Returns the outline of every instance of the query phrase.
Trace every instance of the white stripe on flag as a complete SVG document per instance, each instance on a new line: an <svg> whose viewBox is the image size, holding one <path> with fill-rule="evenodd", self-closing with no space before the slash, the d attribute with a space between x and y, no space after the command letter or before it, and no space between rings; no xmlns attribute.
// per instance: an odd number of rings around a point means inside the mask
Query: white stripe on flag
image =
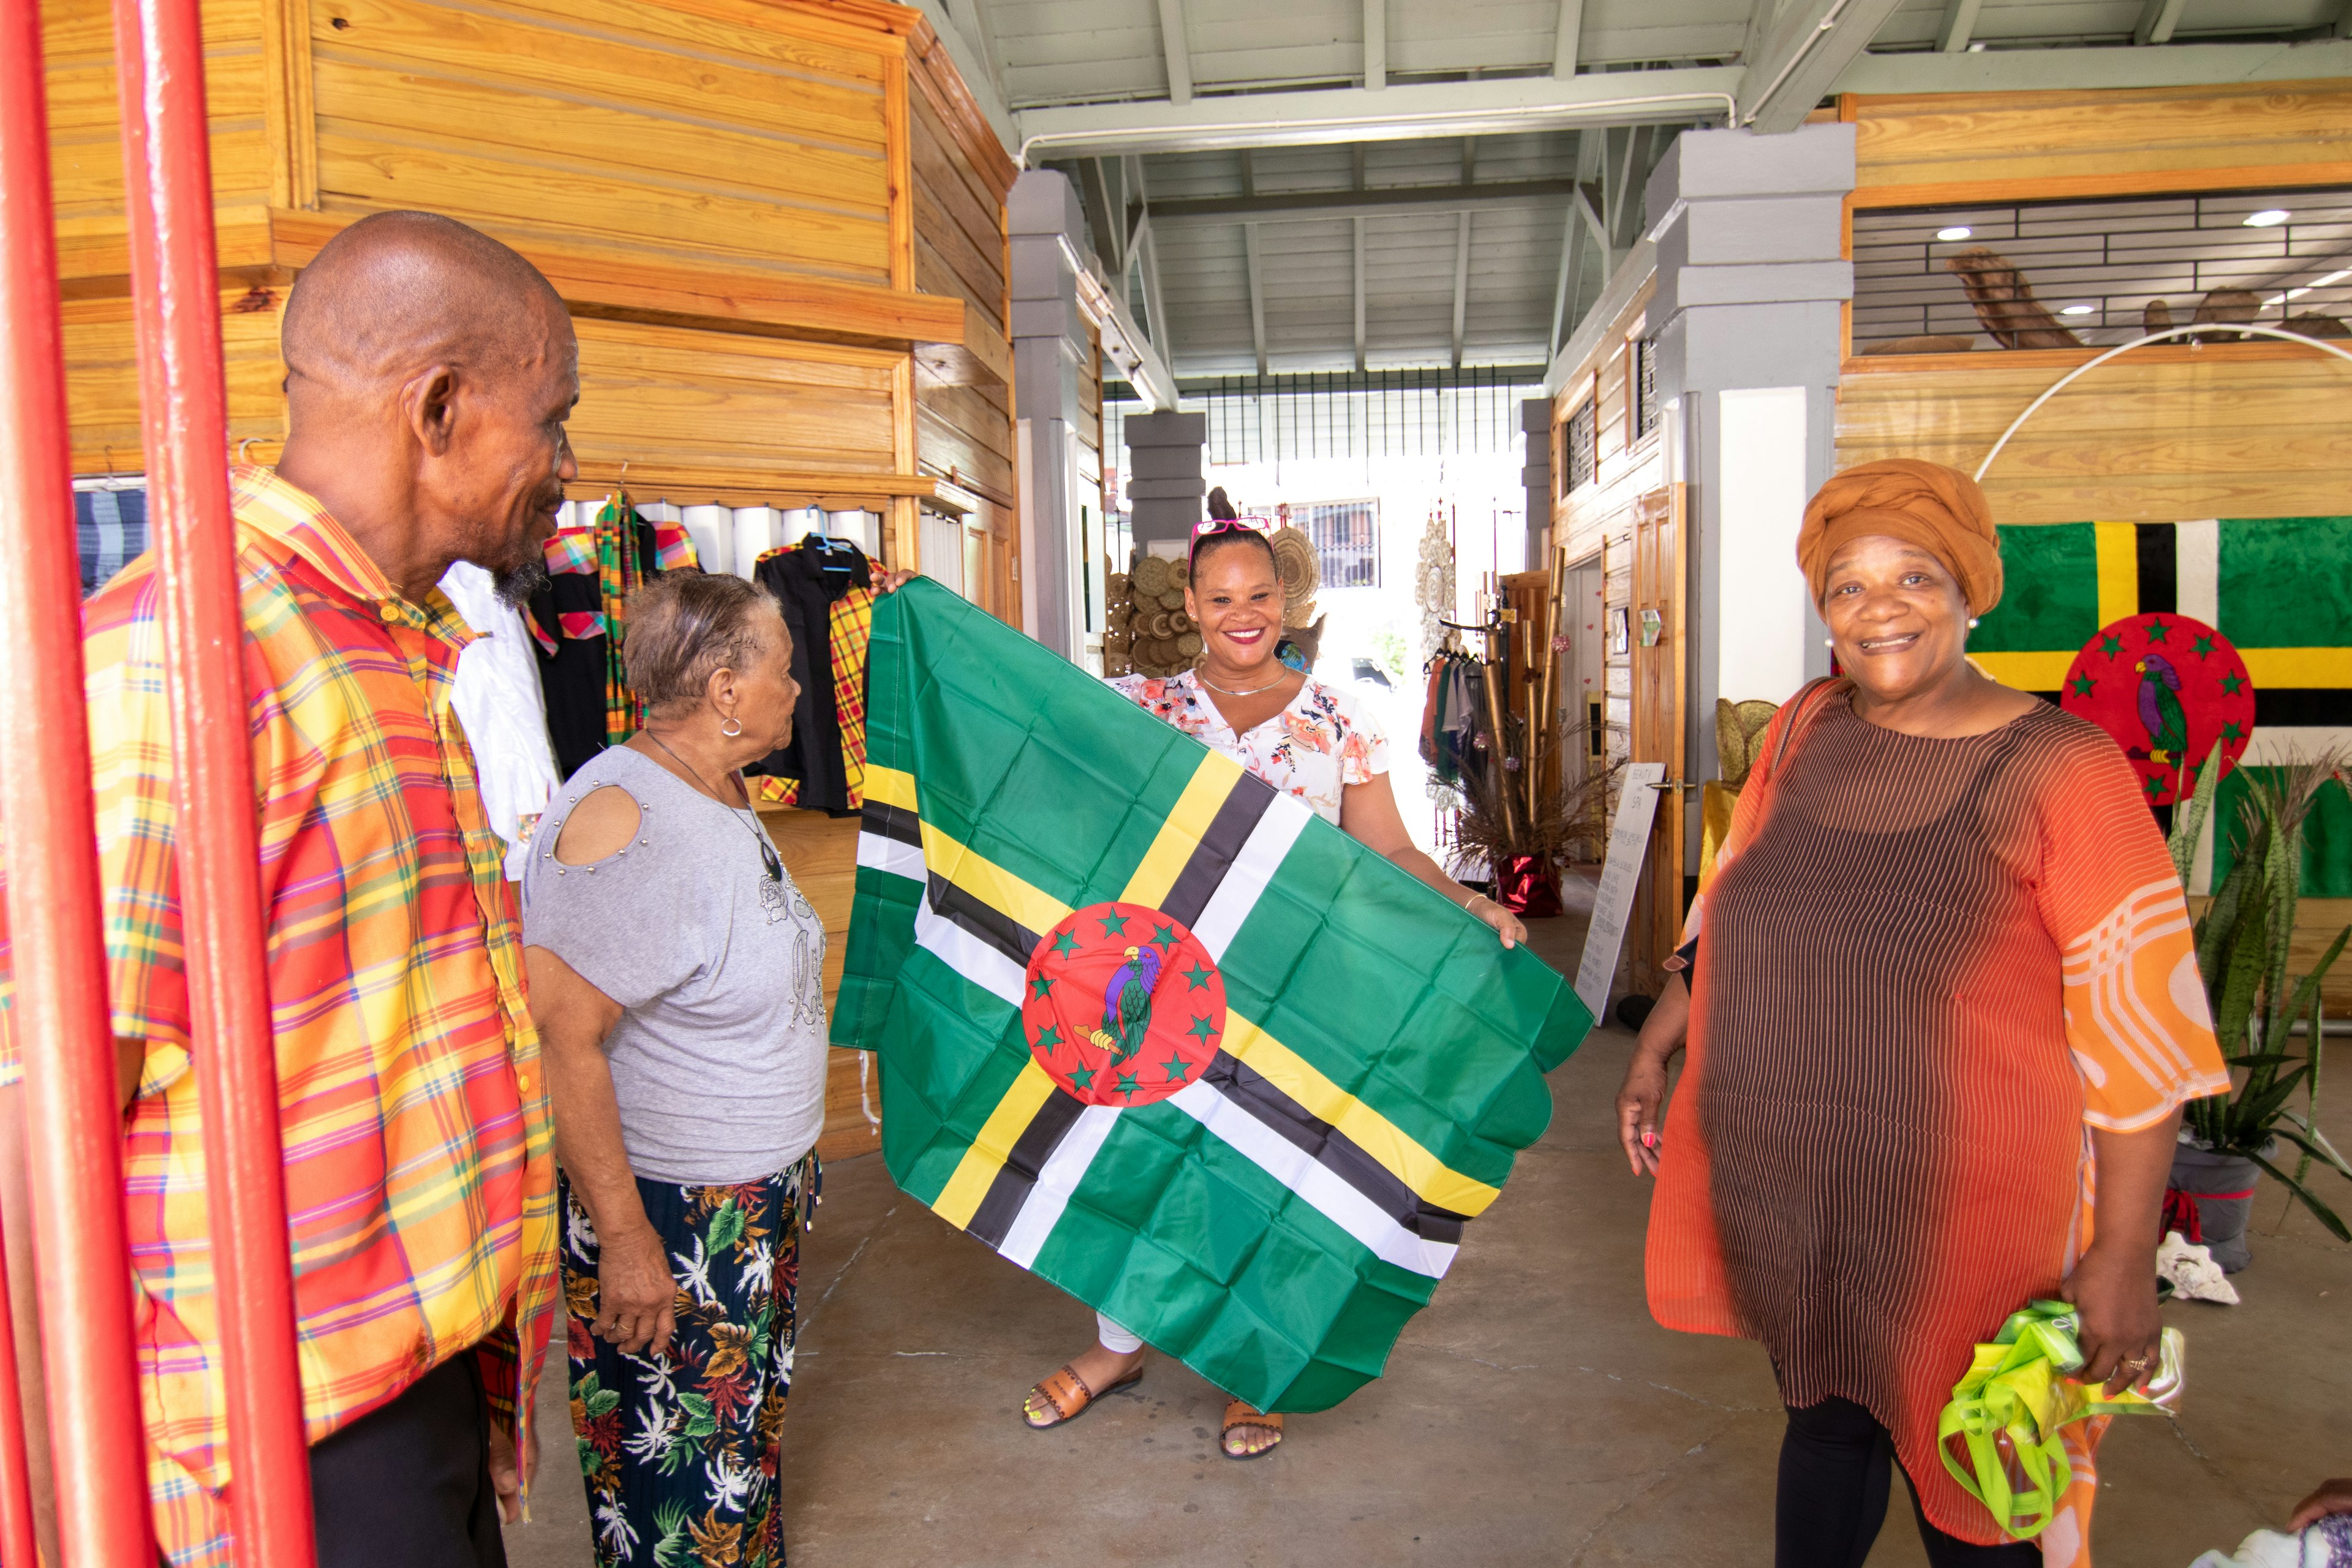
<svg viewBox="0 0 2352 1568"><path fill-rule="evenodd" d="M1207 1082L1196 1080L1168 1100L1383 1259L1398 1267L1432 1278L1444 1278L1457 1250L1456 1244L1429 1241L1407 1230L1352 1186L1261 1122L1245 1109L1224 1097Z"/></svg>
<svg viewBox="0 0 2352 1568"><path fill-rule="evenodd" d="M920 883L927 883L927 873L922 850L919 846L907 844L877 833L860 832L857 841L856 865L908 879Z"/></svg>
<svg viewBox="0 0 2352 1568"><path fill-rule="evenodd" d="M1037 1255L1064 1213L1072 1194L1084 1178L1122 1110L1122 1107L1092 1104L1081 1112L1049 1156L998 1251L1024 1269L1032 1268Z"/></svg>
<svg viewBox="0 0 2352 1568"><path fill-rule="evenodd" d="M1025 990L1025 970L999 951L935 911L927 895L918 900L915 925L917 944L929 951L965 978L1017 1009L1021 1006Z"/></svg>
<svg viewBox="0 0 2352 1568"><path fill-rule="evenodd" d="M2217 519L2178 522L2175 528L2176 613L2218 626L2219 531Z"/></svg>
<svg viewBox="0 0 2352 1568"><path fill-rule="evenodd" d="M1218 963L1314 812L1295 797L1277 794L1258 821L1193 926L1193 931Z"/></svg>

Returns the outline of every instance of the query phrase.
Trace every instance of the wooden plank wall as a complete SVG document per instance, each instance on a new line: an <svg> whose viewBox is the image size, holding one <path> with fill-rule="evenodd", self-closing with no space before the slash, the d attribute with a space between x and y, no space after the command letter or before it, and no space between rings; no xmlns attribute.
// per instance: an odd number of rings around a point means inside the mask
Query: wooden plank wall
<svg viewBox="0 0 2352 1568"><path fill-rule="evenodd" d="M2043 523L2094 520L2165 521L2213 517L2337 515L2352 502L2352 365L2294 343L2243 342L2189 346L2153 345L2091 372L2044 405L2006 445L1982 481L1998 520L2005 523ZM2010 423L2067 371L2089 360L2093 351L2042 350L1940 355L1869 356L1848 360L1838 405L1836 446L1839 467L1895 456L1922 458L1973 471Z"/></svg>
<svg viewBox="0 0 2352 1568"><path fill-rule="evenodd" d="M1010 339L1009 247L1003 201L1018 171L990 131L935 37L920 31L909 43L909 131L913 195L914 278L919 289L960 298L965 305L964 342L919 349L914 366L917 467L923 472L944 477L973 500L964 521L966 588L975 603L1015 625L1020 618L1014 561L1018 548Z"/></svg>
<svg viewBox="0 0 2352 1568"><path fill-rule="evenodd" d="M514 0L495 9L414 0L310 0L320 207L332 213L420 206L448 214L526 247L534 241L631 258L720 258L754 268L885 285L890 282L889 182L883 78L898 65L882 37L746 0L705 0L690 8L635 0Z"/></svg>
<svg viewBox="0 0 2352 1568"><path fill-rule="evenodd" d="M1652 287L1645 285L1625 308L1585 363L1553 400L1553 543L1564 547L1571 565L1599 554L1603 566L1603 676L1608 760L1612 765L1629 756L1634 689L1630 652L1616 652L1610 638L1618 614L1630 612L1633 596L1633 529L1638 499L1665 483L1664 458L1656 430L1636 440L1633 429L1633 342L1643 334ZM1570 492L1564 489L1569 476L1562 445L1568 421L1586 402L1598 400L1595 442L1598 456L1593 480ZM1606 809L1614 811L1613 793Z"/></svg>
<svg viewBox="0 0 2352 1568"><path fill-rule="evenodd" d="M133 309L126 294L66 299L62 311L73 463L77 474L138 473L144 469ZM283 364L278 350L285 290L283 287L226 288L220 298L231 440L257 439L269 444L252 452L257 460L273 460L284 427Z"/></svg>
<svg viewBox="0 0 2352 1568"><path fill-rule="evenodd" d="M43 0L41 9L53 188L65 271L72 272L76 241L102 240L119 248L123 232L124 168L120 139L111 8L108 0ZM209 4L202 10L210 145L216 207L263 206L270 201L273 158L266 126L264 14L259 0L245 4Z"/></svg>
<svg viewBox="0 0 2352 1568"><path fill-rule="evenodd" d="M1870 205L1902 206L2352 183L2352 87L2338 79L2188 88L1974 94L1895 95L1850 98L1840 113L1857 126L1857 190Z"/></svg>

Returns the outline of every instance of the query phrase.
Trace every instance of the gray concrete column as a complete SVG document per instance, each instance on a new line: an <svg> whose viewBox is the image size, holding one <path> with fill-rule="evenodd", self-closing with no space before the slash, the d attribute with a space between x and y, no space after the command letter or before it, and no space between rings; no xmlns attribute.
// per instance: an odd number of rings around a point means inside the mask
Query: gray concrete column
<svg viewBox="0 0 2352 1568"><path fill-rule="evenodd" d="M1550 526L1553 487L1550 437L1553 405L1551 398L1533 398L1521 401L1525 458L1521 476L1526 496L1527 568L1549 570L1552 563L1546 551L1545 531Z"/></svg>
<svg viewBox="0 0 2352 1568"><path fill-rule="evenodd" d="M1204 518L1206 414L1168 411L1145 415L1130 415L1123 421L1132 535L1139 549L1157 540L1188 541L1192 528Z"/></svg>
<svg viewBox="0 0 2352 1568"><path fill-rule="evenodd" d="M1078 494L1072 440L1078 425L1081 369L1090 350L1087 325L1079 303L1075 259L1087 254L1083 212L1078 195L1066 177L1051 170L1030 170L1020 174L1008 196L1014 385L1017 421L1024 601L1029 632L1038 640L1073 660L1080 657L1084 623L1080 602Z"/></svg>
<svg viewBox="0 0 2352 1568"><path fill-rule="evenodd" d="M1854 127L1822 122L1778 135L1724 129L1684 132L1649 180L1646 215L1657 245L1657 283L1647 318L1657 336L1659 395L1680 432L1677 474L1687 482L1687 621L1692 629L1686 723L1690 778L1717 776L1712 718L1717 699L1784 700L1829 665L1822 630L1792 552L1805 501L1833 469L1834 412L1842 349L1841 304L1852 295L1852 264L1843 257L1842 199L1855 184ZM1696 866L1696 811L1689 816Z"/></svg>

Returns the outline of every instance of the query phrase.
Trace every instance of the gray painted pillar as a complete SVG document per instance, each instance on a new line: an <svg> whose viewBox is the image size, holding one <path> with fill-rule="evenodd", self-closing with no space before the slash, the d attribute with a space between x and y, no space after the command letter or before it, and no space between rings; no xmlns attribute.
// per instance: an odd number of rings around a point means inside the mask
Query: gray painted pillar
<svg viewBox="0 0 2352 1568"><path fill-rule="evenodd" d="M1551 525L1552 484L1550 432L1553 403L1550 398L1523 399L1521 408L1525 454L1522 479L1526 494L1525 523L1527 534L1526 565L1530 570L1549 570L1552 563L1546 552L1545 531Z"/></svg>
<svg viewBox="0 0 2352 1568"><path fill-rule="evenodd" d="M1192 528L1204 518L1206 414L1165 411L1144 415L1129 415L1122 423L1128 449L1128 491L1130 504L1132 538L1139 549L1156 540L1188 541Z"/></svg>
<svg viewBox="0 0 2352 1568"><path fill-rule="evenodd" d="M1841 357L1841 304L1852 295L1852 264L1842 256L1842 199L1855 184L1854 127L1824 122L1770 136L1740 130L1685 131L1649 180L1645 203L1657 246L1657 282L1648 318L1657 333L1659 396L1669 416L1670 460L1686 484L1687 624L1693 630L1685 720L1690 779L1717 777L1713 714L1717 699L1785 700L1808 679L1829 670L1822 627L1793 555L1804 503L1834 468L1834 413ZM1695 791L1687 823L1695 868L1698 823Z"/></svg>
<svg viewBox="0 0 2352 1568"><path fill-rule="evenodd" d="M1078 424L1081 367L1089 350L1087 325L1080 307L1073 258L1086 253L1084 217L1078 195L1064 174L1033 169L1019 175L1008 197L1013 348L1024 606L1032 637L1069 658L1080 657L1084 621L1079 603L1077 484L1071 441Z"/></svg>

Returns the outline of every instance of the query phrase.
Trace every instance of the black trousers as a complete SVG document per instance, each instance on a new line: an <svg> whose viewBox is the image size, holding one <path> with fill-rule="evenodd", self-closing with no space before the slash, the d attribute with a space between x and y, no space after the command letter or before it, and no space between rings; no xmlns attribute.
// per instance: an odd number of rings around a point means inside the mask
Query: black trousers
<svg viewBox="0 0 2352 1568"><path fill-rule="evenodd" d="M488 1460L488 1413L474 1355L464 1352L441 1364L395 1399L331 1435L310 1449L319 1568L504 1568L507 1563Z"/></svg>
<svg viewBox="0 0 2352 1568"><path fill-rule="evenodd" d="M1775 1568L1862 1568L1883 1525L1890 1499L1894 1458L1890 1436L1864 1405L1836 1396L1811 1406L1790 1409L1779 1463ZM1914 1491L1914 1512L1931 1568L2041 1568L2042 1552L2032 1541L1981 1546L1963 1542L1936 1528L1921 1512Z"/></svg>

